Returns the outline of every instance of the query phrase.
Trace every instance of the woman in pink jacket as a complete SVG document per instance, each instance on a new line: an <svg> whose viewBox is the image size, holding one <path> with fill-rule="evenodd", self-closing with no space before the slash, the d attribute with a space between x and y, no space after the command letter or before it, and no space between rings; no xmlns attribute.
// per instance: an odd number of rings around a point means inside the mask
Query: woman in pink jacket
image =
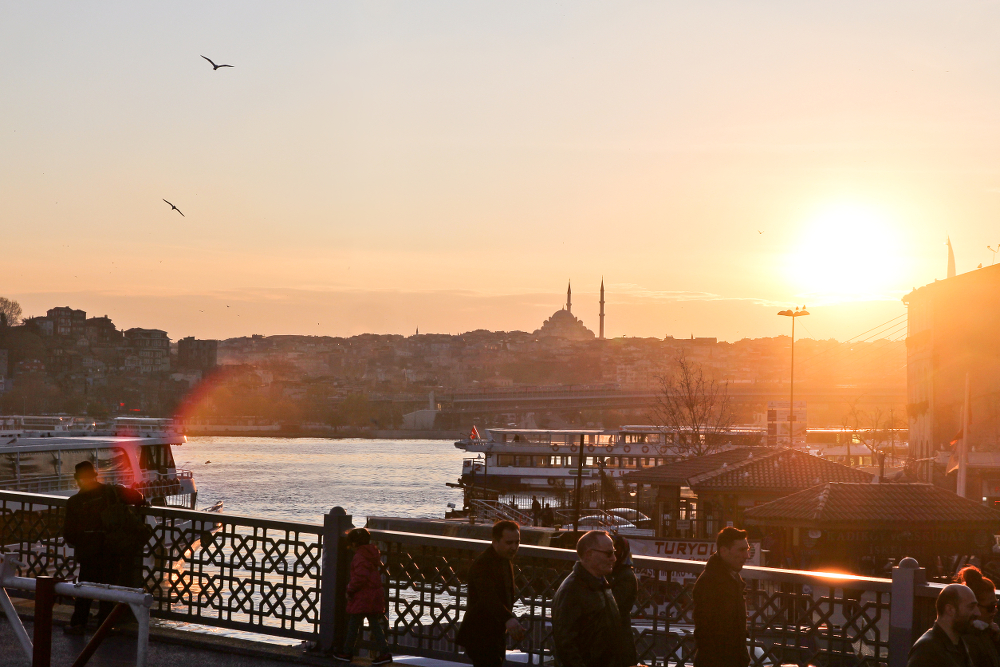
<svg viewBox="0 0 1000 667"><path fill-rule="evenodd" d="M367 619L372 640L376 643L378 652L370 664L377 665L392 663L392 658L382 628L381 621L385 611L384 595L381 574L381 556L377 547L371 543L370 533L365 528L355 528L347 535L349 547L356 550L351 563L349 583L347 589L348 600L346 610L349 616L343 651L333 656L340 661L348 662L352 660L357 638L365 619Z"/></svg>

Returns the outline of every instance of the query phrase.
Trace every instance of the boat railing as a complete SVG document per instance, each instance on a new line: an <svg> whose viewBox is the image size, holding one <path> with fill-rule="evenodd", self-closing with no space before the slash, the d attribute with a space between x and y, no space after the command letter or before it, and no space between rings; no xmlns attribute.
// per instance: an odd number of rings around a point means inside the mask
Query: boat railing
<svg viewBox="0 0 1000 667"><path fill-rule="evenodd" d="M522 525L531 525L532 519L531 514L509 505L492 500L475 499L470 502L471 510L478 516L481 521L492 523L501 520L507 520L514 521Z"/></svg>
<svg viewBox="0 0 1000 667"><path fill-rule="evenodd" d="M49 493L78 488L75 478L71 473L48 475L28 475L17 478L0 479L0 489L33 493ZM116 484L130 487L135 481L134 475L130 472L104 472L98 471L98 477L99 481L106 484ZM188 477L192 476L189 471L185 471Z"/></svg>

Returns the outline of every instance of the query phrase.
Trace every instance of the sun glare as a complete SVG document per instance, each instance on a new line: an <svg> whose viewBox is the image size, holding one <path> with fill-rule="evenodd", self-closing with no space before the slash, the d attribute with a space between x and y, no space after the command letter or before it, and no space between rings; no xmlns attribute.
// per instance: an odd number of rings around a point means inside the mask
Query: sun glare
<svg viewBox="0 0 1000 667"><path fill-rule="evenodd" d="M903 263L902 237L894 231L886 219L870 209L853 206L840 206L825 211L804 225L798 245L792 248L788 264L788 279L800 295L829 300L861 300L887 298L898 282Z"/></svg>

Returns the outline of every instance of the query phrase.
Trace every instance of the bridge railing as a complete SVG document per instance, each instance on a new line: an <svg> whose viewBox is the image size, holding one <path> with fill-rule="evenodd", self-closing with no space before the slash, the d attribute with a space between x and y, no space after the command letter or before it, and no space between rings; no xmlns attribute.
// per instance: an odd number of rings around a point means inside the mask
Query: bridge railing
<svg viewBox="0 0 1000 667"><path fill-rule="evenodd" d="M327 649L339 646L345 625L344 600L349 559L343 537L352 520L336 507L321 525L159 507L142 510L156 529L144 551L143 570L146 588L154 597L151 616L313 641ZM785 663L837 666L860 665L894 667L905 664L907 648L930 623L926 611L937 590L915 575L921 571L896 569L891 580L833 574L748 567L742 571L747 584L749 648L754 666ZM373 529L373 540L381 548L389 641L397 653L459 660L463 659L453 639L466 609L468 571L474 559L489 545L486 541ZM632 614L634 639L643 664L691 665L693 652L692 586L705 563L652 557L635 557L640 592ZM49 575L72 581L77 565L61 536L67 498L0 490L0 544L23 563L18 576ZM518 600L515 611L529 631L523 641L509 648L525 652L531 664L540 664L552 656L551 602L558 587L577 559L574 551L523 544L514 562Z"/></svg>
<svg viewBox="0 0 1000 667"><path fill-rule="evenodd" d="M144 550L142 570L145 588L155 597L151 615L155 617L293 638L312 639L319 631L323 526L162 507L141 508L154 530ZM78 566L62 535L67 497L0 491L0 546L24 564L16 574L27 577L50 575L63 580L74 580Z"/></svg>

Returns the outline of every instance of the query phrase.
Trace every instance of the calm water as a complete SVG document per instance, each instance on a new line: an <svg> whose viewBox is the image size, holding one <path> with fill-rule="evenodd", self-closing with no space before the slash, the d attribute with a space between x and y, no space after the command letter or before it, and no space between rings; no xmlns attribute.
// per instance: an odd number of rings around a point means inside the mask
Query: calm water
<svg viewBox="0 0 1000 667"><path fill-rule="evenodd" d="M446 482L456 482L461 473L461 462L465 452L454 447L453 441L393 441L350 439L316 439L212 437L192 437L185 445L173 448L177 466L192 470L199 490L198 507L206 507L218 500L225 501L225 512L322 524L322 516L338 504L355 517L388 516L442 518L449 502L462 503L461 491L444 486Z"/></svg>

